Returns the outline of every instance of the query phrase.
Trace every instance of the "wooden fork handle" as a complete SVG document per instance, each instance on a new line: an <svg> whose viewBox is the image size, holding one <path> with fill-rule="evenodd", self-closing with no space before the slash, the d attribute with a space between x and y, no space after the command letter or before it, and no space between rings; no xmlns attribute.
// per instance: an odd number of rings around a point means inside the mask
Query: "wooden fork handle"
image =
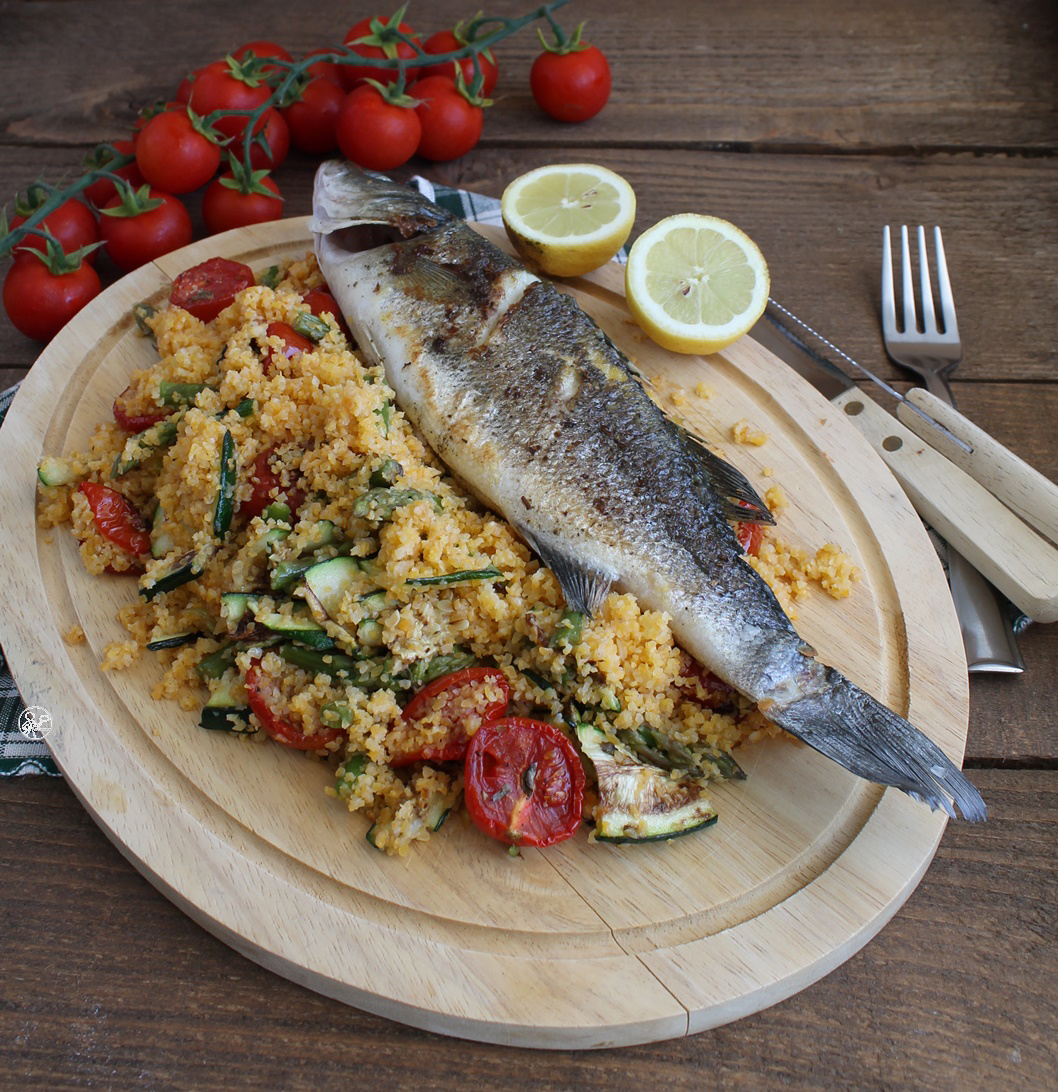
<svg viewBox="0 0 1058 1092"><path fill-rule="evenodd" d="M1040 622L1058 621L1058 550L1034 532L990 492L959 467L913 433L858 389L852 389L833 399L891 469L918 513L1003 594L1029 617Z"/></svg>
<svg viewBox="0 0 1058 1092"><path fill-rule="evenodd" d="M971 446L970 454L903 403L897 407L897 417L911 430L967 473L1004 504L1054 543L1058 543L1058 487L952 407L924 389L912 388L906 398Z"/></svg>

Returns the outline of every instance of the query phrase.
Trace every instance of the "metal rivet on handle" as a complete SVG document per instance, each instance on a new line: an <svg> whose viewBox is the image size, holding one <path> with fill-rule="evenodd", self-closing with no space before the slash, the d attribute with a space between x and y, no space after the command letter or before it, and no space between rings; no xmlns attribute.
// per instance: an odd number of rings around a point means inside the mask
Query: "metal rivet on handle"
<svg viewBox="0 0 1058 1092"><path fill-rule="evenodd" d="M903 446L903 442L901 438L896 436L889 436L883 440L882 445L884 449L891 452L898 450Z"/></svg>
<svg viewBox="0 0 1058 1092"><path fill-rule="evenodd" d="M847 415L854 416L863 412L865 406L860 402L849 402L844 405L844 410Z"/></svg>

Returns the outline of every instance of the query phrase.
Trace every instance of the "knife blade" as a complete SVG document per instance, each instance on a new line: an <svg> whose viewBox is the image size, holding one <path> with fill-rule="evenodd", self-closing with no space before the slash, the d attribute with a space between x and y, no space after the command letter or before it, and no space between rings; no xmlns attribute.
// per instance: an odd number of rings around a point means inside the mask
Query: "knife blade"
<svg viewBox="0 0 1058 1092"><path fill-rule="evenodd" d="M1058 552L958 466L924 442L866 395L844 369L809 345L784 322L779 311L770 304L763 321L757 323L750 337L796 370L832 402L863 435L891 469L920 515L945 537L949 544L1027 615L1037 620L1058 619ZM977 670L1020 670L1020 658L1016 654L998 657L1005 667L983 666Z"/></svg>

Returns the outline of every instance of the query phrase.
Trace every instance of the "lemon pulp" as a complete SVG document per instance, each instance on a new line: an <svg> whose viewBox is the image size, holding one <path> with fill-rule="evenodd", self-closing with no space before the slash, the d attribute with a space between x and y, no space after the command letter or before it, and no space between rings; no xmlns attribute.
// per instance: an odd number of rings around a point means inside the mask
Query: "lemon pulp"
<svg viewBox="0 0 1058 1092"><path fill-rule="evenodd" d="M612 259L628 237L635 218L635 195L627 181L608 169L591 164L568 164L538 168L514 180L504 192L501 208L505 228L519 254L542 271L557 276L575 276L594 270Z"/></svg>
<svg viewBox="0 0 1058 1092"><path fill-rule="evenodd" d="M639 324L655 341L667 348L684 353L712 353L728 346L752 327L768 304L769 280L767 265L758 247L736 226L718 218L696 214L682 214L664 219L637 239L631 250L626 275L626 294L629 307Z"/></svg>

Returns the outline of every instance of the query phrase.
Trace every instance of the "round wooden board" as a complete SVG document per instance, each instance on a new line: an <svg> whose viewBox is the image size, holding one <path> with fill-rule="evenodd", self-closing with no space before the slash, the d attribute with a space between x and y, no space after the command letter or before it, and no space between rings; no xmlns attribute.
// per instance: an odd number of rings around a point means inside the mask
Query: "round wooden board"
<svg viewBox="0 0 1058 1092"><path fill-rule="evenodd" d="M225 254L259 269L311 249L304 218L219 235L138 270L105 292L49 345L23 385L0 436L3 576L12 589L0 636L26 704L44 706L54 717L48 743L73 790L129 860L188 914L248 957L317 991L406 1023L461 1037L547 1048L587 1048L667 1039L722 1024L784 999L839 965L873 936L911 893L934 854L946 820L900 793L863 782L799 743L784 740L751 745L739 752L749 780L715 788L720 820L710 831L665 844L623 848L589 843L584 833L547 851L527 850L517 860L459 817L406 859L384 858L366 843L364 821L324 794L328 769L291 752L199 730L196 715L148 697L159 668L148 656L127 672L102 673L98 666L105 644L126 635L113 615L136 592L130 580L87 577L67 529L41 533L35 524L35 466L41 456L80 449L134 369L154 361L151 343L137 335L128 309L138 300L164 300L171 276L206 257ZM776 359L747 339L706 361L667 354L641 336L623 308L621 270L606 269L572 286L584 306L647 375L691 391L702 380L715 392L706 400L690 395L678 413L762 489L779 482L791 503L779 523L789 539L813 548L833 540L853 555L864 576L848 600L837 602L818 592L799 605L798 629L823 657L921 727L959 761L967 731L968 687L960 635L942 571L920 522L884 465L835 409ZM770 435L761 448L732 444L730 426L743 417ZM88 641L71 647L60 636L79 623Z"/></svg>

